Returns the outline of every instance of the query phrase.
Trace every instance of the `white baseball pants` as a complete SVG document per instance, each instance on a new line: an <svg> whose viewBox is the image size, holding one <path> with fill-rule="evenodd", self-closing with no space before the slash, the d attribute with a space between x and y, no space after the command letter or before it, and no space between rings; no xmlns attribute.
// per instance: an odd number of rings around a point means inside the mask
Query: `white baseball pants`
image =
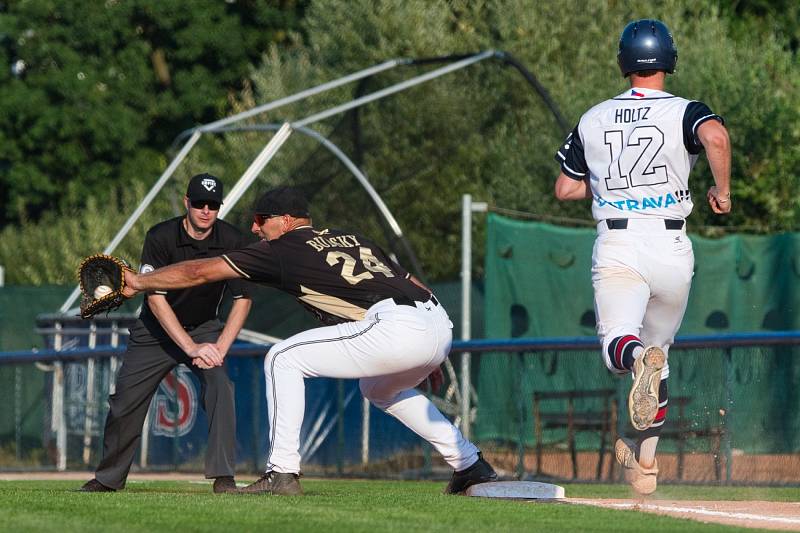
<svg viewBox="0 0 800 533"><path fill-rule="evenodd" d="M476 462L478 449L422 394L414 388L445 360L449 352L452 339L452 325L444 308L431 302L417 302L416 307L397 305L390 298L377 303L368 310L364 320L308 330L293 336L273 346L265 358L265 374L270 434L267 469L285 473L299 473L300 467L299 440L305 405L304 377L360 378L360 390L372 404L395 417L418 435L431 443L454 470L462 470Z"/></svg>
<svg viewBox="0 0 800 533"><path fill-rule="evenodd" d="M603 345L603 357L607 367L613 372L619 372L609 360L608 345L614 338L626 335L634 335L640 338L645 346L655 345L661 347L667 355L686 309L694 266L693 246L686 233L686 224L679 230L667 230L662 219L628 219L628 229L609 230L604 220L597 225L598 233L593 252L592 279L594 290L598 334ZM662 372L662 379L669 377L668 363Z"/></svg>

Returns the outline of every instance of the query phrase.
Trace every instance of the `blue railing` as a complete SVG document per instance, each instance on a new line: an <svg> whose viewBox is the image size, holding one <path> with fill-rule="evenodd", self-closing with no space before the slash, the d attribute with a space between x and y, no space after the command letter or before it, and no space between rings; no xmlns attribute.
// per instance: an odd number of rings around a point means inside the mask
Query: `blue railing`
<svg viewBox="0 0 800 533"><path fill-rule="evenodd" d="M536 352L556 350L561 351L574 351L595 349L599 346L597 337L555 337L551 338L483 339L464 341L454 341L450 353L477 352ZM712 347L723 348L755 346L800 345L800 331L787 331L785 332L768 332L736 333L721 335L697 335L677 337L671 350L691 349ZM12 364L38 362L77 361L88 359L99 359L122 355L126 348L103 345L94 348L80 347L59 351L52 349L0 352L0 364ZM264 355L271 345L267 344L242 343L233 345L228 354L232 356L249 357Z"/></svg>

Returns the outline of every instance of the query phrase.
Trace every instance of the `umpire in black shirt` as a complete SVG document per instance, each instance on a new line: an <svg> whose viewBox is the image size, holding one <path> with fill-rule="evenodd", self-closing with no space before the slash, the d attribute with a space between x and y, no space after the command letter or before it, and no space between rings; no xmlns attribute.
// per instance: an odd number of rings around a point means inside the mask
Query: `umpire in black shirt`
<svg viewBox="0 0 800 533"><path fill-rule="evenodd" d="M242 280L228 280L181 290L147 292L139 319L132 330L129 343L117 380L115 393L110 396L110 407L105 426L102 459L93 478L80 489L86 492L108 492L123 488L141 437L143 423L150 404L160 382L173 368L182 363L190 368L202 384L201 399L208 418L209 431L205 465L205 478L215 478L213 489L215 493L235 492L235 433L234 390L223 365L224 358L243 325L251 307L251 301ZM143 248L140 271L144 273L183 260L215 257L248 244L245 236L233 226L217 218L223 195L223 185L219 179L208 174L200 174L191 178L184 201L187 214L155 225L148 231ZM234 301L226 323L219 321L218 310L227 287Z"/></svg>

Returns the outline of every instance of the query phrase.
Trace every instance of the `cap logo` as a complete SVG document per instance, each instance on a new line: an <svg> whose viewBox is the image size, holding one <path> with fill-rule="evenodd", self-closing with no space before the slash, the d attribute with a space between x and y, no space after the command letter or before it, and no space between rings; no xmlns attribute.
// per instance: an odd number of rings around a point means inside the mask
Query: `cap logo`
<svg viewBox="0 0 800 533"><path fill-rule="evenodd" d="M205 178L201 181L201 185L208 191L211 192L215 191L216 185L216 181L213 179L209 178Z"/></svg>

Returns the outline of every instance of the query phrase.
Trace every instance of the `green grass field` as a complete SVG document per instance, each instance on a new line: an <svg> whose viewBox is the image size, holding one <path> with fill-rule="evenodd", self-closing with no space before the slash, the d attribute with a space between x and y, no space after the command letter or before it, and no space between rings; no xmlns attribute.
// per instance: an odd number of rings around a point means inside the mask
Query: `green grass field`
<svg viewBox="0 0 800 533"><path fill-rule="evenodd" d="M241 495L212 495L210 484L179 481L131 482L123 492L90 494L72 492L82 481L0 481L0 531L52 531L57 533L104 531L308 531L320 533L365 531L371 533L421 531L461 532L478 531L607 531L611 532L678 531L682 533L720 531L753 531L633 512L553 503L539 503L447 496L440 494L445 483L359 480L303 479L304 497L284 497ZM658 496L663 499L700 500L753 500L800 501L800 488L727 488L667 485L659 488ZM631 495L625 485L567 485L567 497L596 498L627 498Z"/></svg>

